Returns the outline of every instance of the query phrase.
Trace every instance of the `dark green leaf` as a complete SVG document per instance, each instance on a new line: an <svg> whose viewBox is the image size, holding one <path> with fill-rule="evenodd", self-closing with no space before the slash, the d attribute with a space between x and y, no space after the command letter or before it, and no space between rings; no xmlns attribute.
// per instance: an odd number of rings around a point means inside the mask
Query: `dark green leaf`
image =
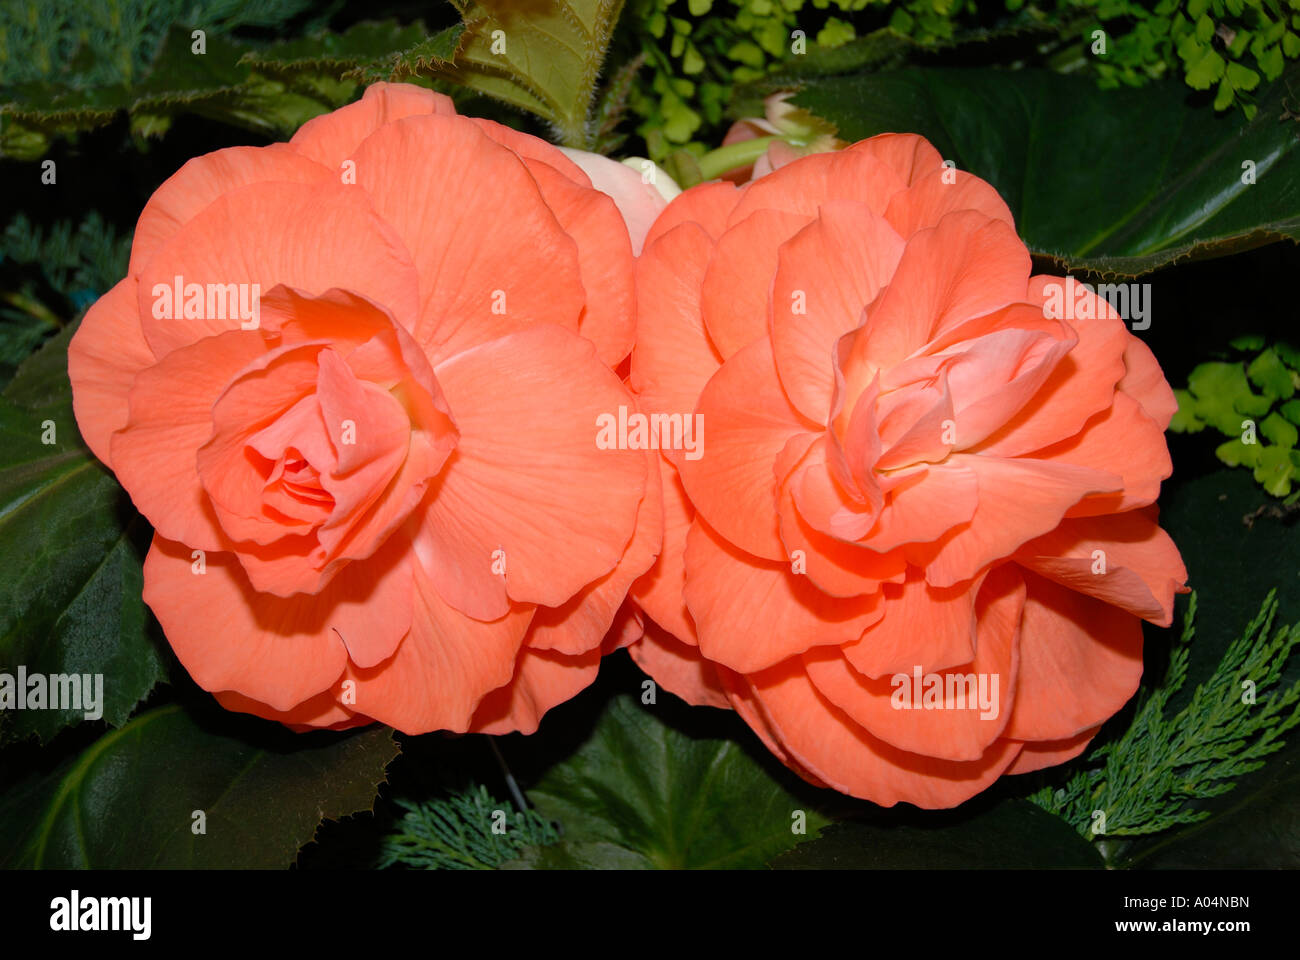
<svg viewBox="0 0 1300 960"><path fill-rule="evenodd" d="M822 831L821 836L775 859L771 865L779 869L985 869L1101 868L1103 862L1094 849L1061 819L1024 800L1008 800L978 812L966 808L941 812L892 810L864 819L836 823Z"/></svg>
<svg viewBox="0 0 1300 960"><path fill-rule="evenodd" d="M229 714L198 719L177 703L146 712L91 744L86 750L51 773L22 782L0 799L0 866L8 868L273 868L288 866L301 846L311 840L320 821L372 809L376 788L399 749L387 728L373 727L358 733L294 734L261 721ZM204 833L196 832L196 811L204 812Z"/></svg>
<svg viewBox="0 0 1300 960"><path fill-rule="evenodd" d="M565 836L559 844L531 850L518 866L537 868L607 867L628 868L754 868L815 833L829 821L788 789L792 777L778 779L732 739L696 739L660 721L656 706L642 706L630 695L613 698L587 741L573 756L551 769L528 794L541 814L562 824ZM792 832L801 810L806 834ZM736 724L738 736L750 739L743 725Z"/></svg>
<svg viewBox="0 0 1300 960"><path fill-rule="evenodd" d="M927 136L946 159L992 183L1011 207L1020 233L1033 252L1057 260L1064 267L1132 277L1183 258L1223 255L1285 238L1300 240L1300 143L1294 123L1284 122L1283 101L1300 74L1299 67L1257 93L1258 113L1248 121L1239 110L1218 114L1205 104L1190 104L1187 87L1175 82L1150 84L1138 89L1099 90L1091 78L1042 72L919 68L889 72L806 78L794 102L838 125L840 138L853 141L884 132L914 132ZM1255 183L1247 183L1245 163L1253 164Z"/></svg>
<svg viewBox="0 0 1300 960"><path fill-rule="evenodd" d="M73 327L52 339L21 367L0 399L0 598L0 671L12 674L22 665L28 674L102 674L102 717L115 726L124 723L135 706L164 675L163 662L143 603L141 562L151 534L113 477L86 449L77 431L66 370L66 349ZM0 712L0 741L35 735L45 739L86 717L84 709L16 709Z"/></svg>

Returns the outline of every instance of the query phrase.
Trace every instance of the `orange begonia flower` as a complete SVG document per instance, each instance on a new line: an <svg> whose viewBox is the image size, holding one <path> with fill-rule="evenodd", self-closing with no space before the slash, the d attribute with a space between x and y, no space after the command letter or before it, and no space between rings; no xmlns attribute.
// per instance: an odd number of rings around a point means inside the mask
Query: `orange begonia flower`
<svg viewBox="0 0 1300 960"><path fill-rule="evenodd" d="M633 242L615 203L555 146L496 124L455 115L450 99L416 86L377 84L358 102L309 122L286 144L226 149L192 160L157 190L139 218L127 276L90 309L68 350L76 416L86 443L114 472L156 531L145 565L145 597L190 676L227 706L303 728L381 721L405 731L533 731L544 712L589 684L630 582L650 566L660 542L660 502L652 452L597 447L596 418L635 402L613 370L631 350L635 319Z"/></svg>
<svg viewBox="0 0 1300 960"><path fill-rule="evenodd" d="M811 781L878 803L950 808L1005 774L1030 771L1074 757L1136 690L1142 670L1142 619L1166 626L1187 575L1176 548L1156 522L1155 498L1171 466L1163 433L1176 404L1153 356L1107 303L1080 286L1076 311L1059 317L1061 278L1035 276L1006 204L988 183L945 165L930 143L916 136L882 135L843 150L800 158L740 188L724 181L702 184L677 197L653 225L638 263L638 328L629 381L649 417L694 416L698 450L667 449L658 461L663 484L664 544L660 558L630 594L652 620L631 654L661 684L692 702L734 707L782 761Z"/></svg>

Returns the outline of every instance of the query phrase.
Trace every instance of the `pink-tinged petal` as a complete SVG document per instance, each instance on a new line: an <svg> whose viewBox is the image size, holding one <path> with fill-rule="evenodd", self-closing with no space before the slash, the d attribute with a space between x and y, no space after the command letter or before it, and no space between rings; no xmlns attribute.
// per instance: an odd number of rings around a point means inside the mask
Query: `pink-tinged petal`
<svg viewBox="0 0 1300 960"><path fill-rule="evenodd" d="M908 544L934 542L960 525L967 524L975 514L979 501L979 486L975 472L969 465L945 463L925 466L909 475L888 493L878 521L863 540L863 545L879 552L887 552Z"/></svg>
<svg viewBox="0 0 1300 960"><path fill-rule="evenodd" d="M626 226L634 254L640 256L648 232L658 217L668 205L668 201L655 185L646 181L638 171L629 166L598 154L580 150L562 148L562 152L588 175L594 188L613 200Z"/></svg>
<svg viewBox="0 0 1300 960"><path fill-rule="evenodd" d="M685 553L688 534L695 512L686 495L675 469L660 456L657 469L662 481L664 521L662 546L657 560L647 573L632 584L629 595L658 624L681 641L693 646L698 643L694 623L689 614L684 599L685 573Z"/></svg>
<svg viewBox="0 0 1300 960"><path fill-rule="evenodd" d="M919 571L913 569L905 582L883 586L882 618L866 630L860 639L844 646L841 652L854 670L865 677L878 680L897 673L910 673L917 664L927 673L945 670L970 662L975 654L977 586L968 583L942 589L927 584Z"/></svg>
<svg viewBox="0 0 1300 960"><path fill-rule="evenodd" d="M997 456L1019 456L1076 435L1089 419L1110 406L1116 385L1125 374L1124 354L1130 337L1119 318L1104 300L1093 297L1097 318L1068 321L1079 341L1052 371L1051 376L1020 413L979 445L979 452ZM1028 297L1033 304L1045 302L1045 284L1064 280L1040 276L1032 278Z"/></svg>
<svg viewBox="0 0 1300 960"><path fill-rule="evenodd" d="M416 543L435 587L454 607L483 620L504 615L509 599L559 607L587 585L613 570L629 544L647 481L647 458L641 450L601 449L597 442L601 416L617 416L620 405L635 411L634 400L612 371L600 362L590 341L551 325L538 325L484 344L440 364L435 371L460 433L459 445L434 484Z"/></svg>
<svg viewBox="0 0 1300 960"><path fill-rule="evenodd" d="M756 339L768 335L769 297L780 245L810 221L806 216L771 210L759 210L732 226L718 238L700 288L700 310L711 341L723 359L727 359Z"/></svg>
<svg viewBox="0 0 1300 960"><path fill-rule="evenodd" d="M343 163L367 137L383 126L406 117L431 114L455 115L455 108L451 98L423 87L410 84L376 83L367 87L361 100L306 122L289 141L289 146L299 153L314 160L331 171L341 171Z"/></svg>
<svg viewBox="0 0 1300 960"><path fill-rule="evenodd" d="M975 473L978 487L978 503L969 524L953 531L933 545L915 544L908 547L909 561L925 568L927 581L937 586L948 586L972 577L991 562L1010 555L1025 542L1055 528L1070 507L1089 494L1117 490L1121 482L1117 476L1099 470L1044 460L1006 460L990 457L955 454L949 460L955 467L966 466Z"/></svg>
<svg viewBox="0 0 1300 960"><path fill-rule="evenodd" d="M1172 390L1150 348L1140 338L1129 336L1123 354L1126 372L1117 386L1120 390L1137 400L1145 414L1153 419L1161 429L1165 430L1177 409L1177 403Z"/></svg>
<svg viewBox="0 0 1300 960"><path fill-rule="evenodd" d="M538 650L525 646L520 649L512 681L488 694L479 705L470 724L471 732L495 735L514 733L531 734L536 732L543 716L552 708L567 701L591 684L597 677L602 654L599 648L572 656L551 650Z"/></svg>
<svg viewBox="0 0 1300 960"><path fill-rule="evenodd" d="M697 185L683 192L670 203L654 222L645 238L643 249L647 248L660 237L683 223L694 223L704 231L710 239L716 241L726 229L727 221L741 194L734 184L718 181L712 181Z"/></svg>
<svg viewBox="0 0 1300 960"><path fill-rule="evenodd" d="M1073 590L1089 595L1163 627L1172 624L1174 595L1185 591L1187 573L1174 542L1157 524L1153 508L1091 518L1065 520L1055 530L1022 546L1014 558L1020 565Z"/></svg>
<svg viewBox="0 0 1300 960"><path fill-rule="evenodd" d="M1020 674L1015 704L1004 736L1020 740L1059 740L1071 738L1113 716L1136 692L1143 669L1141 621L1127 612L1058 585L1032 573L1024 573L1028 589L1021 629L1020 648Z"/></svg>
<svg viewBox="0 0 1300 960"><path fill-rule="evenodd" d="M908 668L878 679L868 679L851 668L847 652L816 650L802 656L807 674L819 692L870 733L897 748L921 755L956 761L978 761L998 737L1008 721L1014 697L1018 661L1017 632L1025 595L1024 584L1013 568L1002 567L985 578L975 605L974 658L945 670L928 670L917 657ZM970 640L969 622L952 623L939 611L912 608L923 620L918 626L922 632L956 626L961 639ZM892 612L887 607L883 624Z"/></svg>
<svg viewBox="0 0 1300 960"><path fill-rule="evenodd" d="M642 639L629 648L629 653L638 666L660 686L694 706L708 706L730 710L731 705L719 680L716 669L710 661L703 657L695 646L682 643L654 624L650 622Z"/></svg>
<svg viewBox="0 0 1300 960"><path fill-rule="evenodd" d="M885 215L901 236L906 238L921 230L932 227L950 213L961 210L974 210L992 219L1001 220L1014 228L1014 220L1008 207L996 190L984 180L954 168L940 168L931 170L918 178L906 189L892 196Z"/></svg>
<svg viewBox="0 0 1300 960"><path fill-rule="evenodd" d="M699 309L699 289L711 247L707 235L696 225L687 223L661 236L638 258L636 275L638 328L639 334L632 356L629 384L638 395L641 410L686 415L694 411L701 392L722 361L710 343Z"/></svg>
<svg viewBox="0 0 1300 960"><path fill-rule="evenodd" d="M822 425L828 422L835 379L836 344L840 337L859 326L863 310L889 281L901 258L905 244L891 226L862 203L831 201L820 209L818 218L780 246L770 299L773 344L781 381L792 403L807 418ZM766 296L769 287L765 283L757 289Z"/></svg>
<svg viewBox="0 0 1300 960"><path fill-rule="evenodd" d="M349 667L345 679L354 681L355 709L411 735L442 729L460 732L469 731L476 708L491 691L510 681L532 613L530 605L515 605L500 619L486 622L468 617L442 600L416 562L410 605L410 629L389 659L367 669Z"/></svg>
<svg viewBox="0 0 1300 960"><path fill-rule="evenodd" d="M340 183L339 171L321 165L284 144L273 144L263 147L231 147L191 159L156 190L141 212L133 238L128 273L137 275L162 245L205 208L226 193L249 184L273 182L305 184Z"/></svg>
<svg viewBox="0 0 1300 960"><path fill-rule="evenodd" d="M881 616L879 596L845 599L829 597L802 575L792 573L789 562L773 563L745 554L696 519L687 537L685 601L697 627L700 652L707 658L743 673L763 669L818 645L850 643Z"/></svg>
<svg viewBox="0 0 1300 960"><path fill-rule="evenodd" d="M1005 772L1009 775L1030 773L1064 763L1082 754L1101 728L1100 724L1069 738L1058 740L1024 742L1020 753L1016 760Z"/></svg>
<svg viewBox="0 0 1300 960"><path fill-rule="evenodd" d="M267 351L245 365L207 406L206 414L208 439L197 444L194 462L204 490L224 532L237 540L269 545L289 534L303 534L311 524L294 524L265 511L265 491L276 462L289 444L319 473L335 468L336 454L314 394L319 376L318 355L328 349L316 343ZM222 338L260 339L255 332L222 334ZM217 341L213 338L177 352L191 351L201 357L204 344ZM299 538L304 557L315 545L314 539ZM253 574L258 590L268 587Z"/></svg>
<svg viewBox="0 0 1300 960"><path fill-rule="evenodd" d="M1090 496L1069 509L1067 516L1092 516L1129 510L1153 503L1157 499L1162 481L1172 474L1172 464L1163 431L1157 422L1143 413L1137 402L1124 393L1116 393L1111 408L1093 417L1076 436L1036 451L1031 455L1036 459L1072 464L1111 472L1122 477L1122 492Z"/></svg>
<svg viewBox="0 0 1300 960"><path fill-rule="evenodd" d="M1051 399L1042 396L1053 388L1050 384L1077 342L1067 329L1055 337L1042 332L1010 329L991 333L972 342L963 350L953 354L952 362L945 370L947 382L953 395L956 450L976 449L997 456L1003 449L1023 453L1020 436L1009 444L998 443L998 438L1015 429L1024 414L1038 422L1043 411L1053 409ZM1063 410L1054 422L1055 436L1063 436ZM1109 403L1109 396L1098 397L1091 413ZM1028 450L1040 445L1030 441Z"/></svg>
<svg viewBox="0 0 1300 960"><path fill-rule="evenodd" d="M230 549L200 479L194 452L207 443L213 432L212 406L240 371L266 353L266 342L258 331L234 330L173 351L138 376L131 392L131 417L111 441L118 461L117 477L160 536L209 551Z"/></svg>
<svg viewBox="0 0 1300 960"><path fill-rule="evenodd" d="M896 169L897 156L887 156L879 149L851 149L805 156L747 185L741 193L740 201L730 215L729 224L733 226L757 211L767 209L802 215L810 219L816 216L820 207L832 200L858 201L867 204L874 214L883 216L892 196L905 188L910 171Z"/></svg>
<svg viewBox="0 0 1300 960"><path fill-rule="evenodd" d="M638 509L635 533L622 558L613 570L578 593L560 607L538 607L526 643L534 650L552 650L571 655L582 653L599 646L612 626L632 583L649 569L657 558L662 542L663 520L663 493L655 472L663 460L653 451L646 451L648 475L645 495Z"/></svg>
<svg viewBox="0 0 1300 960"><path fill-rule="evenodd" d="M776 737L797 762L834 789L888 807L904 801L926 809L952 808L990 786L1007 768L1021 749L1019 744L1004 739L996 740L978 761L949 761L903 751L871 735L820 693L796 661L747 677L763 707Z"/></svg>
<svg viewBox="0 0 1300 960"><path fill-rule="evenodd" d="M111 467L111 434L126 425L129 413L129 393L138 374L157 362L141 330L135 279L129 277L120 281L90 307L68 346L68 371L73 390L74 411L80 433L94 454Z"/></svg>
<svg viewBox="0 0 1300 960"><path fill-rule="evenodd" d="M744 550L769 560L785 560L786 554L778 534L776 479L773 474L773 462L791 437L809 430L788 402L778 380L769 340L757 340L727 361L705 387L696 410L704 426L701 457L674 457L687 494L695 507L719 533Z"/></svg>
<svg viewBox="0 0 1300 960"><path fill-rule="evenodd" d="M379 215L393 228L411 253L419 278L421 300L415 337L428 351L434 363L485 342L537 323L553 323L577 331L585 302L577 246L557 221L523 160L487 136L475 123L463 117L423 115L388 124L371 135L355 152L358 185L365 190Z"/></svg>
<svg viewBox="0 0 1300 960"><path fill-rule="evenodd" d="M249 300L281 284L314 294L341 287L385 306L398 321L409 325L417 314L417 278L401 239L375 215L363 193L354 187L323 184L260 183L232 190L204 209L162 245L141 272L138 301L145 336L157 357L203 338L241 327L240 311L230 307L228 294L233 291ZM174 301L171 319L164 315L179 275L185 285L198 284L204 291L203 317L186 317ZM219 284L226 298L225 309L213 295L211 316L206 305Z"/></svg>
<svg viewBox="0 0 1300 960"><path fill-rule="evenodd" d="M350 654L367 661L396 646L411 623L411 566L401 542L368 561L348 568L318 594L281 598L254 591L234 555L214 552L195 558L190 547L155 536L144 566L144 599L158 619L177 657L198 685L213 692L231 690L285 712L332 686L343 672Z"/></svg>
<svg viewBox="0 0 1300 960"><path fill-rule="evenodd" d="M888 287L867 310L866 336L858 339L844 369L851 383L869 381L873 370L895 366L949 328L1025 298L1031 263L1027 249L1007 222L989 219L979 212L966 210L948 214L935 227L920 231L910 238Z"/></svg>

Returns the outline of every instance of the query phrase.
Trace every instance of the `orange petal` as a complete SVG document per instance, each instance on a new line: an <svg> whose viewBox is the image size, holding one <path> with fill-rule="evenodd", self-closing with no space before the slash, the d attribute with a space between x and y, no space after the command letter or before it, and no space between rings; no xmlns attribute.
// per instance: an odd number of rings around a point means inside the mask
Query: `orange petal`
<svg viewBox="0 0 1300 960"><path fill-rule="evenodd" d="M1022 546L1014 558L1019 564L1066 587L1118 607L1162 627L1172 624L1174 594L1184 591L1187 573L1175 544L1157 524L1151 508L1092 518L1064 520L1055 530Z"/></svg>
<svg viewBox="0 0 1300 960"><path fill-rule="evenodd" d="M332 692L321 693L286 711L277 711L265 704L233 691L219 691L214 693L215 698L226 710L250 714L287 725L302 732L313 729L330 729L339 730L373 722L370 718L357 714L338 703Z"/></svg>
<svg viewBox="0 0 1300 960"><path fill-rule="evenodd" d="M810 218L815 217L820 207L833 199L865 202L875 214L883 215L893 195L904 189L911 171L897 168L899 155L896 151L882 150L877 146L804 156L747 185L741 193L740 201L730 213L729 224L734 225L759 210L767 209L797 214Z"/></svg>
<svg viewBox="0 0 1300 960"><path fill-rule="evenodd" d="M680 642L650 622L642 639L629 648L629 653L640 668L652 677L657 684L692 705L730 709L731 705L713 664L701 655L696 647Z"/></svg>
<svg viewBox="0 0 1300 960"><path fill-rule="evenodd" d="M651 473L637 515L635 533L622 558L611 572L583 589L560 607L539 607L534 616L527 641L528 646L536 650L554 650L574 656L599 646L614 622L633 581L646 572L655 561L662 541L663 519L663 495L658 478ZM648 471L657 471L661 458L653 451L646 451Z"/></svg>
<svg viewBox="0 0 1300 960"><path fill-rule="evenodd" d="M693 412L704 386L721 365L721 359L709 341L700 312L699 299L700 284L711 248L707 235L695 224L684 224L649 244L636 265L638 336L631 363L629 384L638 395L643 411L685 414Z"/></svg>
<svg viewBox="0 0 1300 960"><path fill-rule="evenodd" d="M870 733L893 746L916 754L956 761L978 761L999 736L1008 722L1014 698L1018 661L1016 636L1025 594L1023 582L1011 567L1000 567L983 581L975 608L975 639L973 660L945 669L929 669L915 656L907 669L871 681L851 668L846 652L815 650L802 658L809 678L820 692ZM960 639L970 639L970 621L957 624ZM920 625L920 637L932 628L951 626L943 621ZM887 622L892 611L887 606L883 623ZM928 611L914 609L923 619Z"/></svg>
<svg viewBox="0 0 1300 960"><path fill-rule="evenodd" d="M856 344L845 371L851 382L870 380L870 374L851 375L849 368L888 368L898 364L947 329L1025 298L1030 268L1029 253L1012 228L1000 220L992 220L975 211L964 210L946 215L936 226L910 236L889 286L867 310L867 335Z"/></svg>
<svg viewBox="0 0 1300 960"><path fill-rule="evenodd" d="M1045 460L1007 459L957 454L948 459L954 467L968 466L975 474L978 487L978 503L969 524L950 533L933 545L913 545L908 548L909 560L925 568L927 581L938 586L948 586L971 577L988 564L1009 555L1025 542L1055 528L1068 508L1088 494L1119 489L1120 478L1098 470Z"/></svg>
<svg viewBox="0 0 1300 960"><path fill-rule="evenodd" d="M1009 766L1020 750L1020 744L1004 739L996 740L978 761L952 761L923 756L898 749L871 735L818 692L798 663L790 663L748 677L757 698L762 702L776 737L797 762L834 789L887 807L904 801L926 809L952 808L990 786Z"/></svg>
<svg viewBox="0 0 1300 960"><path fill-rule="evenodd" d="M1067 516L1089 516L1129 510L1152 503L1157 499L1162 481L1172 474L1172 464L1164 434L1158 423L1141 411L1138 402L1125 393L1116 392L1112 406L1093 417L1077 435L1034 452L1033 458L1088 467L1118 474L1122 480L1122 491L1091 496L1070 508Z"/></svg>
<svg viewBox="0 0 1300 960"><path fill-rule="evenodd" d="M980 178L954 168L940 168L931 170L913 181L912 185L893 196L884 215L904 239L919 231L936 225L947 214L960 210L974 210L992 219L1002 220L1014 228L1014 222L1011 212L995 188Z"/></svg>
<svg viewBox="0 0 1300 960"><path fill-rule="evenodd" d="M834 381L835 346L840 337L860 325L863 310L889 282L901 258L905 244L889 224L862 203L832 201L821 208L818 218L779 247L774 279L757 287L765 296L769 288L773 343L780 379L793 405L814 423L828 423Z"/></svg>
<svg viewBox="0 0 1300 960"><path fill-rule="evenodd" d="M942 671L970 662L975 654L977 584L962 584L942 589L927 584L919 571L912 569L904 583L884 585L881 619L866 630L860 639L844 646L842 652L853 669L867 678L878 679L897 673L908 673L918 664L927 673Z"/></svg>
<svg viewBox="0 0 1300 960"><path fill-rule="evenodd" d="M445 602L432 587L423 569L415 562L409 630L390 658L367 669L349 667L345 679L354 681L355 709L410 735L444 729L459 732L468 732L476 708L491 691L510 681L532 613L529 605L514 605L505 616L488 623L468 617Z"/></svg>
<svg viewBox="0 0 1300 960"><path fill-rule="evenodd" d="M224 194L163 243L140 273L139 309L146 338L157 357L202 338L241 327L239 312L213 299L213 311L207 309L208 298L220 287L245 295L267 293L279 283L315 294L342 287L382 305L400 322L408 325L417 314L417 277L399 238L376 215L358 188L321 184L262 183L245 186ZM190 300L184 288L195 284L204 293L202 317L185 317L182 309ZM184 303L175 303L176 277L181 277ZM173 307L171 318L164 316L168 299ZM242 290L228 287L247 283Z"/></svg>
<svg viewBox="0 0 1300 960"><path fill-rule="evenodd" d="M395 647L410 625L411 568L401 542L366 562L352 565L317 595L300 594L286 599L254 591L232 554L212 553L196 559L188 546L156 536L145 562L144 598L158 619L176 655L196 683L210 691L231 690L285 712L332 686L342 673L350 654L366 662ZM201 559L205 573L196 572Z"/></svg>
<svg viewBox="0 0 1300 960"><path fill-rule="evenodd" d="M1138 401L1146 415L1152 418L1161 429L1165 430L1177 409L1177 402L1170 387L1149 347L1137 337L1129 336L1124 350L1125 374L1118 384L1119 389Z"/></svg>
<svg viewBox="0 0 1300 960"><path fill-rule="evenodd" d="M1028 591L1021 628L1020 647L1020 674L1015 704L1004 736L1020 740L1059 740L1073 737L1114 715L1137 690L1143 667L1141 622L1129 613L1066 588L1026 571Z"/></svg>
<svg viewBox="0 0 1300 960"><path fill-rule="evenodd" d="M290 147L334 172L339 171L344 160L349 157L365 138L381 127L406 117L430 114L455 115L454 104L448 96L411 84L381 83L368 86L361 100L310 120L301 126L289 142Z"/></svg>
<svg viewBox="0 0 1300 960"><path fill-rule="evenodd" d="M733 183L713 181L697 185L685 191L673 200L658 217L647 234L643 248L647 249L655 240L681 224L688 222L695 223L715 242L726 228L726 221L740 197L740 192Z"/></svg>
<svg viewBox="0 0 1300 960"><path fill-rule="evenodd" d="M459 445L438 476L417 541L434 585L449 603L472 616L488 619L503 615L508 599L559 607L587 585L613 570L630 542L647 481L647 458L641 450L600 449L597 442L601 415L616 416L620 405L634 409L634 400L616 376L598 360L591 342L552 325L538 325L492 341L440 364L435 371L460 433Z"/></svg>
<svg viewBox="0 0 1300 960"><path fill-rule="evenodd" d="M1100 724L1072 737L1060 740L1040 741L1027 741L1023 743L1021 752L1015 761L1005 772L1009 775L1029 773L1064 763L1080 755L1101 729Z"/></svg>
<svg viewBox="0 0 1300 960"><path fill-rule="evenodd" d="M661 477L664 515L663 542L658 558L646 574L633 583L628 595L658 624L682 642L693 646L698 643L694 624L687 609L684 597L685 573L685 554L688 532L695 515L675 469L660 456L657 468Z"/></svg>
<svg viewBox="0 0 1300 960"><path fill-rule="evenodd" d="M90 307L68 346L68 371L73 391L74 412L81 435L97 458L111 467L111 435L126 425L129 414L129 393L139 373L156 362L141 329L135 280L129 277L120 281Z"/></svg>
<svg viewBox="0 0 1300 960"><path fill-rule="evenodd" d="M602 655L599 647L573 656L550 650L537 650L523 646L519 653L513 681L487 695L476 710L470 728L473 732L495 735L515 732L529 734L536 732L542 718L550 709L570 699L593 682L597 676Z"/></svg>
<svg viewBox="0 0 1300 960"><path fill-rule="evenodd" d="M435 362L535 323L554 323L576 332L585 303L577 248L546 203L533 177L519 156L495 142L469 119L455 116L419 116L388 124L371 135L354 153L358 185L368 193L375 209L409 249L420 279L420 305L416 336Z"/></svg>
<svg viewBox="0 0 1300 960"><path fill-rule="evenodd" d="M697 519L692 526L687 539L685 600L698 630L700 652L707 658L741 672L760 670L821 644L844 644L860 638L864 629L879 619L883 608L878 595L862 598L840 599L825 595L805 577L791 572L789 562L773 563L748 555L726 541Z"/></svg>
<svg viewBox="0 0 1300 960"><path fill-rule="evenodd" d="M117 477L161 537L210 551L230 548L218 523L198 473L195 451L207 443L213 432L212 405L241 370L266 353L266 344L259 332L234 330L173 351L154 366L142 371L132 388L130 417L124 428L113 436L112 447L118 457Z"/></svg>
<svg viewBox="0 0 1300 960"><path fill-rule="evenodd" d="M769 295L773 275L777 267L779 246L809 222L806 216L770 210L759 210L727 229L715 243L700 289L700 308L710 339L722 359L727 359L754 340L768 335Z"/></svg>
<svg viewBox="0 0 1300 960"><path fill-rule="evenodd" d="M702 454L696 459L674 457L686 491L697 511L721 534L742 549L771 561L787 558L778 531L774 460L791 437L809 430L790 405L778 380L769 340L763 337L731 357L711 379L700 396L697 411L704 427Z"/></svg>
<svg viewBox="0 0 1300 960"><path fill-rule="evenodd" d="M339 182L337 172L303 156L286 144L271 144L264 147L230 147L191 159L157 189L146 204L138 220L134 235L128 272L132 275L138 274L162 245L194 217L227 192L250 184L272 182L287 182L305 184Z"/></svg>

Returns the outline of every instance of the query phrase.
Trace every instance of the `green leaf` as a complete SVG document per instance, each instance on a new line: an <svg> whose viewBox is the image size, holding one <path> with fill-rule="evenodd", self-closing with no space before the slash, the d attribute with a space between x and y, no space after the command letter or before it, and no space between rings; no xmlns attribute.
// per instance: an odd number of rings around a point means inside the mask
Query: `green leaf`
<svg viewBox="0 0 1300 960"><path fill-rule="evenodd" d="M1133 277L1186 257L1220 256L1284 238L1300 240L1300 142L1292 123L1281 123L1288 86L1300 81L1300 68L1293 67L1280 80L1257 91L1258 114L1250 121L1238 112L1217 115L1203 105L1188 104L1185 85L1155 82L1136 89L1099 90L1090 78L1029 70L909 69L891 72L795 78L797 104L837 125L841 139L855 141L884 132L914 132L926 136L947 160L991 182L1012 208L1019 232L1033 252L1056 260L1062 267Z"/></svg>
<svg viewBox="0 0 1300 960"><path fill-rule="evenodd" d="M246 43L217 35L207 35L205 53L195 53L190 29L177 26L168 33L149 74L137 83L89 88L62 87L44 82L13 87L9 101L0 104L0 150L19 159L36 159L48 148L51 138L105 125L124 111L131 115L133 126L139 133L163 132L174 115L190 112L275 137L289 135L307 120L349 102L358 84L341 76L388 42L409 43L414 28L400 29L391 24L360 24L337 38L322 33L258 53Z"/></svg>
<svg viewBox="0 0 1300 960"><path fill-rule="evenodd" d="M1271 399L1288 399L1295 394L1296 386L1291 373L1284 364L1276 351L1269 349L1261 352L1250 364L1247 369L1248 378L1262 390L1265 396Z"/></svg>
<svg viewBox="0 0 1300 960"><path fill-rule="evenodd" d="M320 821L372 809L376 789L398 749L388 728L372 727L361 732L295 734L264 721L222 712L198 718L176 703L146 712L105 736L49 774L28 779L9 790L0 801L0 868L272 868L288 866L301 846L311 840ZM195 833L195 811L204 812L204 833Z"/></svg>
<svg viewBox="0 0 1300 960"><path fill-rule="evenodd" d="M565 835L559 844L531 849L514 867L535 868L611 867L624 868L754 868L817 832L828 820L790 790L794 777L769 772L772 764L758 762L732 739L697 739L658 720L655 706L641 706L633 696L621 695L611 700L586 743L571 757L552 768L528 793L541 815L561 823ZM736 723L736 736L752 744L746 728ZM792 832L802 810L806 834Z"/></svg>
<svg viewBox="0 0 1300 960"><path fill-rule="evenodd" d="M455 3L463 19L462 32L434 37L435 48L424 47L398 55L389 66L390 79L412 76L449 80L535 114L554 124L561 140L568 146L588 147L592 140L589 117L602 62L624 0L557 0L544 4L521 4L507 0L459 0Z"/></svg>
<svg viewBox="0 0 1300 960"><path fill-rule="evenodd" d="M1188 378L1188 389L1196 400L1195 415L1214 426L1227 436L1239 436L1243 429L1243 418L1262 417L1269 411L1272 402L1267 398L1256 395L1252 390L1242 365L1238 363L1208 362L1194 368Z"/></svg>
<svg viewBox="0 0 1300 960"><path fill-rule="evenodd" d="M1260 434L1280 447L1289 448L1294 447L1300 437L1300 432L1278 412L1272 412L1260 423L1259 430Z"/></svg>
<svg viewBox="0 0 1300 960"><path fill-rule="evenodd" d="M779 869L987 869L1102 868L1102 858L1065 821L1023 800L1006 800L984 810L978 804L947 812L887 810L869 818L836 823L822 831L821 837L801 845L774 860L771 865Z"/></svg>
<svg viewBox="0 0 1300 960"><path fill-rule="evenodd" d="M28 674L102 674L102 717L116 727L125 722L137 703L164 677L164 663L142 599L142 559L151 535L111 474L86 449L77 430L66 371L66 351L74 326L49 341L20 368L0 399L0 568L7 572L0 580L0 671L12 673L22 665ZM0 742L35 735L44 739L85 718L84 708L0 711Z"/></svg>

